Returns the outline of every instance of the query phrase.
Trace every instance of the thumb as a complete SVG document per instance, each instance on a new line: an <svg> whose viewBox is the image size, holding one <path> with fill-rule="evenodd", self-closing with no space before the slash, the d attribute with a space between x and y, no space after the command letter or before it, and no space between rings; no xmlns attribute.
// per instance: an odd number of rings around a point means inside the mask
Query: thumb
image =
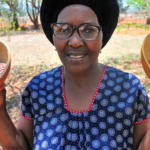
<svg viewBox="0 0 150 150"><path fill-rule="evenodd" d="M4 83L1 87L0 85L0 109L4 109L2 108L6 109L6 92L5 85Z"/></svg>
<svg viewBox="0 0 150 150"><path fill-rule="evenodd" d="M3 83L0 87L0 93L5 87L5 83Z"/></svg>

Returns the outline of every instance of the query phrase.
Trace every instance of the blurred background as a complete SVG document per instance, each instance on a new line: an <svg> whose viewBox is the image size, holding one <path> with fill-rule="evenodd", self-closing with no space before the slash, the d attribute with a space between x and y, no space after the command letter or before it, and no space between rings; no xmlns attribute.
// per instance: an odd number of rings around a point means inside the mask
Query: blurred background
<svg viewBox="0 0 150 150"><path fill-rule="evenodd" d="M39 73L44 71L49 70L61 64L54 47L50 43L45 36L43 32L39 17L40 9L41 4L42 0L0 0L0 39L6 42L9 46L11 50L12 56L12 63L11 70L7 79L5 82L7 91L7 109L11 118L16 126L20 114L21 94L23 90L32 77ZM99 57L99 61L105 64L134 74L140 79L150 98L150 81L143 70L140 58L140 54L141 46L145 38L150 32L150 0L118 0L120 7L120 15L117 27L111 39L102 52Z"/></svg>

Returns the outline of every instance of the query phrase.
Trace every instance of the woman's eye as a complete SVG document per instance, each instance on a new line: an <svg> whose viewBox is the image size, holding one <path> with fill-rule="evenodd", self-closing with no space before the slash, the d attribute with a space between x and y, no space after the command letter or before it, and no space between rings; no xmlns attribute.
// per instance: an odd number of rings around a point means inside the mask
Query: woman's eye
<svg viewBox="0 0 150 150"><path fill-rule="evenodd" d="M63 28L60 29L56 32L60 32L64 33L69 32L69 29L61 29Z"/></svg>
<svg viewBox="0 0 150 150"><path fill-rule="evenodd" d="M92 33L96 31L93 29L85 29L84 32L87 33Z"/></svg>

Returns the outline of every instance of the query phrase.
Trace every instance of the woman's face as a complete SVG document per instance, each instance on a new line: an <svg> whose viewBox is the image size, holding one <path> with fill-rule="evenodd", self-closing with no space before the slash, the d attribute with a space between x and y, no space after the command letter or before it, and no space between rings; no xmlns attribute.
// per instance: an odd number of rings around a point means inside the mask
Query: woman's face
<svg viewBox="0 0 150 150"><path fill-rule="evenodd" d="M81 39L77 32L77 30L75 30L70 38L64 40L60 39L54 36L53 37L54 44L57 50L60 59L65 67L66 71L77 73L78 72L83 72L89 69L91 69L91 67L97 67L98 62L98 58L102 45L102 41L103 35L101 30L98 36L95 40L89 40L91 41ZM57 23L67 23L73 26L78 26L85 23L89 23L93 25L100 26L98 20L98 19L95 13L92 9L88 7L83 5L75 4L76 5L71 5L66 7L60 12L58 16Z"/></svg>

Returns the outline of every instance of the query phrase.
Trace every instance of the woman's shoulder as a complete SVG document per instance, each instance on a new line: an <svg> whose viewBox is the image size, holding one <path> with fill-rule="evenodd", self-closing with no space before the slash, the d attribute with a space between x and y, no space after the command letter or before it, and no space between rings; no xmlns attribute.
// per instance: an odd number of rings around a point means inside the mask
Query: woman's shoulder
<svg viewBox="0 0 150 150"><path fill-rule="evenodd" d="M106 76L107 80L111 80L116 83L116 84L121 86L122 85L124 87L128 87L127 90L130 86L130 88L136 88L138 90L140 89L145 90L139 78L135 75L131 73L123 71L119 69L108 66L107 65Z"/></svg>
<svg viewBox="0 0 150 150"><path fill-rule="evenodd" d="M37 84L47 82L52 83L53 81L61 78L61 72L62 66L60 66L55 68L54 68L50 70L40 73L34 76L28 84L28 86L32 84Z"/></svg>
<svg viewBox="0 0 150 150"><path fill-rule="evenodd" d="M42 72L43 73L38 74L32 78L41 78L42 79L46 77L46 76L50 77L55 76L56 72L57 73L61 74L61 70L62 66L61 66L54 68L50 70ZM57 74L57 76L58 76L58 75Z"/></svg>
<svg viewBox="0 0 150 150"><path fill-rule="evenodd" d="M122 78L126 80L136 80L134 79L139 80L137 76L134 74L127 72L121 70L110 66L107 66L107 75L112 78L117 78L115 79L120 78Z"/></svg>
<svg viewBox="0 0 150 150"><path fill-rule="evenodd" d="M122 71L119 69L114 68L109 66L107 66L106 75L106 77L104 76L106 80L106 84L111 85L113 83L114 87L115 86L114 88L116 91L121 89L126 92L130 92L128 93L136 96L137 96L141 94L145 96L146 98L147 96L147 94L144 87L141 82L139 78L135 75L131 73Z"/></svg>

